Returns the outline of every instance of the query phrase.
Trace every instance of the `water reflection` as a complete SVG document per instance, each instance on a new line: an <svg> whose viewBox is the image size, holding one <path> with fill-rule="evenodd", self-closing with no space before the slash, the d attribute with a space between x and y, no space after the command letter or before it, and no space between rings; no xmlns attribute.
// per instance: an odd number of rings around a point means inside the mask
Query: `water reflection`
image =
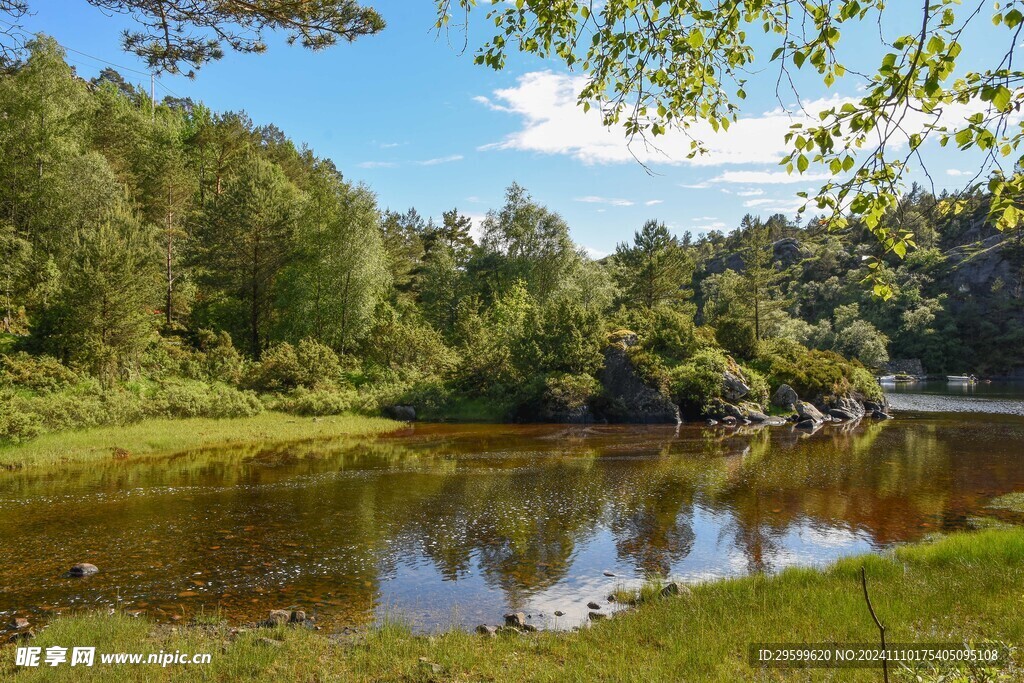
<svg viewBox="0 0 1024 683"><path fill-rule="evenodd" d="M555 625L568 626L586 614L585 602L606 595L615 585L655 573L695 579L774 570L793 564L820 564L846 554L920 537L929 531L964 527L991 496L1024 488L1024 419L991 415L944 419L909 418L891 422L827 427L811 436L788 428L726 430L701 428L424 425L378 439L192 452L150 462L117 461L47 473L17 472L0 476L0 616L118 603L163 619L219 611L235 621L255 620L277 607L303 607L331 627L369 622L393 610L424 628L497 621L508 608L524 609L544 621L557 608L568 615ZM95 563L102 573L85 581L66 578L63 571L79 560Z"/></svg>

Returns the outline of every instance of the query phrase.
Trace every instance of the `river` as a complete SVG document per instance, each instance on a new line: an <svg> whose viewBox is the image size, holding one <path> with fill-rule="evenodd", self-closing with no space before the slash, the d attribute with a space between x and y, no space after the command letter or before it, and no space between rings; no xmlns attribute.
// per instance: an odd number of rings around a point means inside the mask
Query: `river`
<svg viewBox="0 0 1024 683"><path fill-rule="evenodd" d="M921 539L930 533L977 527L1016 515L986 507L993 496L1024 489L1024 418L1004 412L955 412L908 412L904 400L999 401L1024 406L1024 396L956 397L932 392L893 395L896 420L827 426L810 436L787 427L729 429L690 424L678 427L421 424L378 438L195 451L162 458L0 473L0 615L36 618L82 608L117 607L165 621L214 614L239 622L256 621L275 608L303 609L327 629L362 626L397 617L424 631L499 622L509 609L522 610L540 627L567 628L583 621L589 600L604 603L610 591L656 573L691 582L830 562L839 557ZM98 575L78 580L65 573L77 561L98 565Z"/></svg>

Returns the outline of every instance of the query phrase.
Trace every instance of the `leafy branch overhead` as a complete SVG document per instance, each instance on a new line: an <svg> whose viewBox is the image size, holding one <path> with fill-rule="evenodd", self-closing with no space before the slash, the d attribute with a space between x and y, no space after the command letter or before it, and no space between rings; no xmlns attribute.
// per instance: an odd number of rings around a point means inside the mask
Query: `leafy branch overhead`
<svg viewBox="0 0 1024 683"><path fill-rule="evenodd" d="M859 26L873 37L897 10L881 0L615 0L600 3L592 0L517 0L511 4L474 0L438 0L438 29L453 25L454 13L465 14L465 29L477 4L493 5L487 14L495 34L478 48L475 62L496 69L504 68L511 50L556 60L587 77L577 99L584 109L598 108L606 126L622 125L629 140L652 144L671 129L690 136L690 157L707 152L693 125L705 121L716 133L737 120L749 74L770 62L777 97L801 96L795 85L796 71L814 72L829 89L840 79L855 80L862 94L818 114L815 125L796 125L786 139L790 152L780 161L790 173L807 173L813 166L826 168L834 177L806 200L824 214L827 226L843 228L852 217L874 233L885 251L903 256L914 244L914 235L894 220L881 221L896 211L910 171L927 171L919 150L930 137L963 150L977 149L985 154L973 184L985 183L993 196L991 218L1002 230L1014 227L1019 219L1019 198L1024 189L1021 152L1022 71L1012 62L1024 18L1020 0L992 4L989 0L926 0L920 7L920 21L914 32L890 37L881 36L880 62L874 71L862 74L845 65L839 50L843 36ZM996 28L995 57L981 69L966 69L962 58L964 30L988 17ZM953 199L942 208L956 213L963 205Z"/></svg>
<svg viewBox="0 0 1024 683"><path fill-rule="evenodd" d="M359 37L378 33L386 26L383 19L372 7L364 7L354 0L84 0L105 12L131 16L137 27L123 31L123 47L146 60L151 68L159 72L194 74L196 69L223 56L225 46L242 53L265 52L264 34L268 31L283 31L289 44L299 43L307 49L320 50L334 45L340 40L353 41ZM31 12L28 0L0 0L0 18L4 15L16 21ZM19 33L17 25L0 23L0 54L9 54L15 47Z"/></svg>

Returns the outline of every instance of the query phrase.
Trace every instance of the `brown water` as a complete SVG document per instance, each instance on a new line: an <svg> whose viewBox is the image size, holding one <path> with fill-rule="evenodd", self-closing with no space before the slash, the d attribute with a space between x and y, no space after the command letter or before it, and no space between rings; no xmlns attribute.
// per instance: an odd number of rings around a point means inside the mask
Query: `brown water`
<svg viewBox="0 0 1024 683"><path fill-rule="evenodd" d="M710 428L424 425L378 439L192 452L154 461L114 461L44 473L12 472L0 476L0 619L16 614L34 617L85 607L120 606L162 619L218 613L236 622L262 619L271 608L304 608L328 628L367 624L393 613L423 629L497 622L509 608L525 610L538 625L565 627L580 623L589 600L603 601L612 588L657 573L692 581L823 562L921 537L930 532L968 527L973 516L992 516L984 506L992 496L1024 489L1024 418L1006 415L912 416L881 423L827 427L808 437L785 427L758 430ZM81 560L98 565L100 574L86 579L68 578L65 570Z"/></svg>

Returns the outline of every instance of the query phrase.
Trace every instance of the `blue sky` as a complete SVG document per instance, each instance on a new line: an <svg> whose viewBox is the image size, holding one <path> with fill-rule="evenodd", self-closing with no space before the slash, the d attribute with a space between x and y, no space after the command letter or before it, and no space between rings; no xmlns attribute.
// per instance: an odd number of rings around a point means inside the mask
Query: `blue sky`
<svg viewBox="0 0 1024 683"><path fill-rule="evenodd" d="M423 214L437 217L452 206L477 218L501 204L504 188L514 180L525 186L535 198L566 217L576 241L596 255L609 252L649 218L664 220L675 232L733 229L745 213L795 212L795 192L815 188L815 178L787 178L774 161L781 155L783 133L790 123L775 94L775 71L751 75L741 121L727 135L710 137L713 154L689 163L680 140L665 140L662 155L634 148L650 165L653 175L632 159L620 131L604 131L598 120L575 107L575 77L556 65L515 54L503 73L472 64L472 50L462 53L462 35L435 35L433 0L377 0L371 3L389 22L385 32L315 54L271 37L269 50L260 56L231 53L199 71L196 80L162 75L157 95L172 93L203 101L215 110L244 110L258 123L275 123L296 141L309 144L318 155L331 157L349 180L366 183L377 193L381 206L399 210L414 206ZM82 0L34 0L34 15L21 22L29 30L49 33L68 48L126 67L145 71L143 62L120 50L120 31L127 19L107 16ZM959 154L932 146L928 153L930 171L938 188L962 186L971 163ZM849 64L869 69L882 57L874 23L845 40ZM978 61L995 52L1007 39L981 16L978 30L963 41ZM798 83L804 104L835 98L856 96L857 82L841 78L830 91L811 79ZM919 24L920 8L901 2L899 9L887 11L885 29L905 31ZM105 64L74 51L67 56L84 77L94 76ZM487 37L482 11L470 27L470 47ZM149 85L146 76L124 72L129 79Z"/></svg>

